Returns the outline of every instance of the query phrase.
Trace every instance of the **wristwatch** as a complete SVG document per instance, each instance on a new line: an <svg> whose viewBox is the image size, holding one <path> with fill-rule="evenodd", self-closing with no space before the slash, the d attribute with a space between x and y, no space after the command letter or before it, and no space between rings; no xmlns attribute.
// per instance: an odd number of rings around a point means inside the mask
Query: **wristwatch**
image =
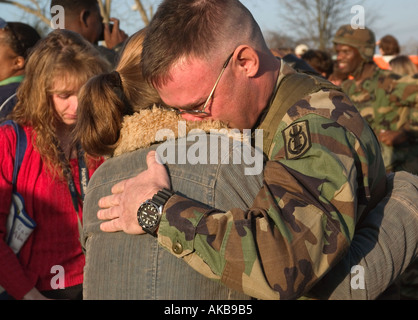
<svg viewBox="0 0 418 320"><path fill-rule="evenodd" d="M147 200L141 204L137 212L137 216L138 222L144 231L156 237L157 237L157 231L161 219L163 206L174 193L173 191L165 188L159 191L154 195L152 199Z"/></svg>

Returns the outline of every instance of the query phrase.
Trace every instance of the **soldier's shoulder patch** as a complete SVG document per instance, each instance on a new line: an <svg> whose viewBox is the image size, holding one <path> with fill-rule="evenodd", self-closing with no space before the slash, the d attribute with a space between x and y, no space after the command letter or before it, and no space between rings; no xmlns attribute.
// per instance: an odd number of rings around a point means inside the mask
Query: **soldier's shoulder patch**
<svg viewBox="0 0 418 320"><path fill-rule="evenodd" d="M282 131L284 142L285 149L286 153L286 158L289 160L297 159L304 155L312 146L308 120L294 123Z"/></svg>

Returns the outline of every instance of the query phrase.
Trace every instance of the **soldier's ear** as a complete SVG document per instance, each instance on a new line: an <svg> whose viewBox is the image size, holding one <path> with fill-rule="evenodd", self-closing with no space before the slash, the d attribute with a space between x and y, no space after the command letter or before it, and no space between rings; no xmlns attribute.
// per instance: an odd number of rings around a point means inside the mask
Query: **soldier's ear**
<svg viewBox="0 0 418 320"><path fill-rule="evenodd" d="M238 67L245 73L247 77L254 77L258 73L260 66L260 62L258 54L253 48L247 45L241 45L236 49L234 53L234 57L237 62Z"/></svg>

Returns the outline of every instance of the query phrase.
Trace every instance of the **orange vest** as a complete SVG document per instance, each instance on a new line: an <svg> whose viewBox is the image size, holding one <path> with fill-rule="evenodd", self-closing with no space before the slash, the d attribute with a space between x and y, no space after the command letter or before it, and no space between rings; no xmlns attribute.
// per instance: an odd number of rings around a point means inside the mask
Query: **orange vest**
<svg viewBox="0 0 418 320"><path fill-rule="evenodd" d="M418 56L416 55L410 55L409 57L411 60L417 67L418 69Z"/></svg>
<svg viewBox="0 0 418 320"><path fill-rule="evenodd" d="M374 61L380 69L389 70L391 69L389 63L384 60L383 56L377 55L374 56ZM416 55L410 55L409 57L411 60L417 67L418 69L418 56Z"/></svg>
<svg viewBox="0 0 418 320"><path fill-rule="evenodd" d="M390 66L388 62L382 57L384 56L376 55L374 57L374 61L377 65L380 68L386 70L390 70Z"/></svg>

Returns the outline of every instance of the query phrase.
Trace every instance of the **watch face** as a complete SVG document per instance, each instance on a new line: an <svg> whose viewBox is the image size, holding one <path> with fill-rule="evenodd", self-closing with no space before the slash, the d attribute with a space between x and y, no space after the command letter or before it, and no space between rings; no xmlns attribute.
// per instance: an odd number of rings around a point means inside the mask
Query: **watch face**
<svg viewBox="0 0 418 320"><path fill-rule="evenodd" d="M150 202L144 202L139 209L139 215L138 217L139 223L143 228L147 228L155 226L159 221L159 217L160 215L158 207L154 204Z"/></svg>

